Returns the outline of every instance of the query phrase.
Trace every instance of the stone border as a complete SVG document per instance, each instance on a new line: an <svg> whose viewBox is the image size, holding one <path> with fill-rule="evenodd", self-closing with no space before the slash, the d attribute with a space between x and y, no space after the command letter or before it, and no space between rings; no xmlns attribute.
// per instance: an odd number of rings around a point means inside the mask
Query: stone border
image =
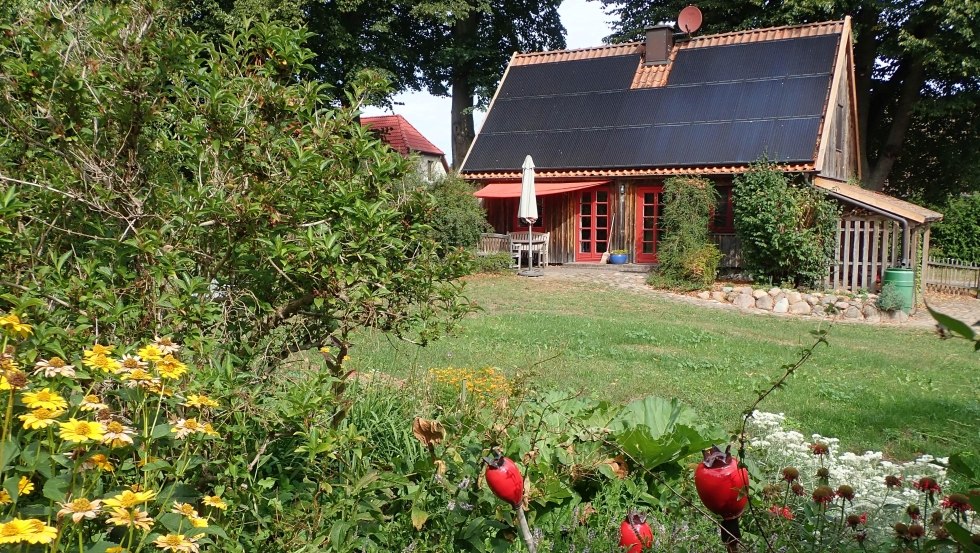
<svg viewBox="0 0 980 553"><path fill-rule="evenodd" d="M884 321L901 323L909 319L909 315L900 310L891 312L879 310L876 305L877 294L855 295L843 292L834 293L802 292L793 289L771 288L754 288L750 286L717 286L712 290L707 290L697 293L697 297L703 300L713 300L720 303L728 303L743 309L756 309L775 313L799 315L807 315L855 321L865 321L874 323Z"/></svg>

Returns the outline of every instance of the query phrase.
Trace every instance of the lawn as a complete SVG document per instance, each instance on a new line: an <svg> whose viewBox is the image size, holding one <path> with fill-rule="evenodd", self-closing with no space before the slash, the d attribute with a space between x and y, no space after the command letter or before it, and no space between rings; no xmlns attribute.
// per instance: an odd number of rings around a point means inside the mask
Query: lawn
<svg viewBox="0 0 980 553"><path fill-rule="evenodd" d="M695 407L707 419L734 430L740 414L756 397L755 391L782 374L782 365L796 361L801 348L814 342L811 333L820 324L815 320L745 314L730 310L708 309L647 294L553 279L529 279L507 276L477 276L468 280L467 293L483 310L469 317L455 335L422 348L369 333L359 335L352 360L356 370L380 369L402 378L416 378L432 367L499 367L511 375L529 377L540 387L584 390L601 399L624 401L646 395L674 396ZM820 346L813 359L760 407L764 410L785 413L792 425L805 434L815 433L840 438L843 446L853 451L880 450L897 459L908 459L923 451L940 457L959 450L980 450L980 358L964 340L943 341L927 330L840 323L831 328L827 346Z"/></svg>

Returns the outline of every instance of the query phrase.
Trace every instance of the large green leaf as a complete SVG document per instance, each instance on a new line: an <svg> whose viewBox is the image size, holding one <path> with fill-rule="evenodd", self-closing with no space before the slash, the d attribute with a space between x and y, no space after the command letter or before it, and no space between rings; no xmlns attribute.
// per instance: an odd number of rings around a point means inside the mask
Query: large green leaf
<svg viewBox="0 0 980 553"><path fill-rule="evenodd" d="M694 410L674 399L670 400L657 397L648 397L627 404L610 423L609 427L612 431L615 439L625 452L646 469L651 470L664 464L678 461L709 446L715 442L724 439L724 433L719 429L705 429L697 424L698 418Z"/></svg>
<svg viewBox="0 0 980 553"><path fill-rule="evenodd" d="M955 333L969 340L977 339L976 334L970 326L964 322L939 312L935 311L927 305L927 309L930 314L937 322L950 331Z"/></svg>
<svg viewBox="0 0 980 553"><path fill-rule="evenodd" d="M666 433L675 425L679 424L694 425L697 421L697 416L694 410L675 399L669 400L663 398L650 396L627 404L612 420L608 425L613 432L620 432L641 425L647 427L651 436L656 438Z"/></svg>

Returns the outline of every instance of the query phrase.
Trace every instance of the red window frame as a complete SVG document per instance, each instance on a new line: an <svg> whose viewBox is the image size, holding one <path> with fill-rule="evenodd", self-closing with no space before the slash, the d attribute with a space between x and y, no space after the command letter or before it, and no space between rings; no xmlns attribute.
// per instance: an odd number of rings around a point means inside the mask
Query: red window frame
<svg viewBox="0 0 980 553"><path fill-rule="evenodd" d="M662 226L663 194L663 185L651 185L649 186L639 186L635 188L635 227L634 262L639 263L658 263L658 245L664 234ZM644 244L651 244L651 252L644 252ZM646 195L651 195L651 202L646 201Z"/></svg>
<svg viewBox="0 0 980 553"><path fill-rule="evenodd" d="M716 189L718 193L718 202L713 208L711 213L710 230L715 233L735 233L734 221L733 200L733 186L721 186Z"/></svg>
<svg viewBox="0 0 980 553"><path fill-rule="evenodd" d="M608 187L581 190L577 193L576 212L575 261L580 262L589 262L601 260L602 254L610 249L611 237L612 230L609 225L611 221L612 195ZM600 195L604 195L605 200L600 200ZM587 243L588 247L582 247Z"/></svg>

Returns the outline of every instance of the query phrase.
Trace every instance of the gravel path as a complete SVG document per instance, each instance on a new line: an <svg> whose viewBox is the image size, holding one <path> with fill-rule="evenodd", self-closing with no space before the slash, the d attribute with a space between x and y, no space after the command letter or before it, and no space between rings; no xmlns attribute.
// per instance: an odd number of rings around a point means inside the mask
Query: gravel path
<svg viewBox="0 0 980 553"><path fill-rule="evenodd" d="M645 283L646 273L627 272L611 270L584 269L554 266L544 269L542 279L557 282L563 281L603 286L625 290L636 294L651 296L712 308L737 310L764 316L812 318L816 317L785 314L777 314L756 309L742 310L731 304L718 302L713 300L703 300L691 295L668 292L654 289ZM960 295L936 294L927 294L926 300L933 309L964 321L970 324L980 321L980 299ZM925 309L918 309L906 322L900 323L893 322L845 321L851 324L872 324L916 328L933 328L936 323Z"/></svg>

